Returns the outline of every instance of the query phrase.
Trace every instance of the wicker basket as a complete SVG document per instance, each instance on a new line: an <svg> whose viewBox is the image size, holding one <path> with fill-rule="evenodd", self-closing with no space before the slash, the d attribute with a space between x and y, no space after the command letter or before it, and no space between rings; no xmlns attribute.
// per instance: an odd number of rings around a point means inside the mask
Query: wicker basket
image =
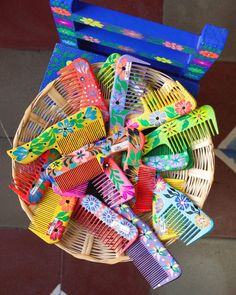
<svg viewBox="0 0 236 295"><path fill-rule="evenodd" d="M198 142L192 146L195 162L194 167L189 170L174 172L163 174L166 177L170 177L180 179L184 179L186 182L184 190L187 195L202 207L207 197L213 181L214 171L214 150L211 138L208 138L202 142ZM129 257L124 255L119 256L113 251L109 249L79 224L71 220L69 223L67 230L60 242L55 244L55 245L77 258L100 263L112 264L129 261ZM39 94L33 101L27 109L20 123L15 135L13 143L13 147L16 147L24 143L33 139L48 127L48 123L39 116L39 115L48 111L44 109L45 105L41 100L41 95ZM32 219L36 205L31 205L29 206L19 198L20 203L22 208L30 220ZM156 84L155 75L160 75L160 73L150 68L150 84ZM14 178L21 164L12 161L12 174ZM142 218L150 224L151 224L151 213L142 214ZM97 72L101 65L101 63L93 64L93 69ZM101 87L105 92L106 98L109 94L108 91ZM176 240L170 240L168 245L175 241ZM161 73L164 78L169 77ZM64 118L60 116L57 120ZM33 134L30 130L34 130Z"/></svg>

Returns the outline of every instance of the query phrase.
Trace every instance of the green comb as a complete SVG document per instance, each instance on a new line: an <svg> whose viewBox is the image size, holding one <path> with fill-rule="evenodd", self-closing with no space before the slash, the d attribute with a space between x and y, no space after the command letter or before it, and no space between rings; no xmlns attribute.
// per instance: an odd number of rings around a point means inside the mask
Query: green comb
<svg viewBox="0 0 236 295"><path fill-rule="evenodd" d="M143 150L143 155L147 154L152 150L159 146L163 145L167 145L173 153L180 153L190 147L192 142L200 141L205 138L218 134L218 128L214 110L211 106L205 105L182 117L173 120L162 125L147 135L145 137L145 144Z"/></svg>

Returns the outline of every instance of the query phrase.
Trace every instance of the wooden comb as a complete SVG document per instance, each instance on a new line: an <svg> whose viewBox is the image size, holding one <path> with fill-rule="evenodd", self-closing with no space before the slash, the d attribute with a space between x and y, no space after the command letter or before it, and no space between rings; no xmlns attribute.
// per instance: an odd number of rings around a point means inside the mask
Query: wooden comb
<svg viewBox="0 0 236 295"><path fill-rule="evenodd" d="M78 58L73 61L68 65L59 71L58 73L60 76L60 92L65 96L69 96L68 101L73 109L77 110L77 111L88 106L97 106L101 110L105 122L108 121L109 117L108 107L102 94L96 77L90 64L86 59L82 58Z"/></svg>
<svg viewBox="0 0 236 295"><path fill-rule="evenodd" d="M62 238L71 215L76 203L76 199L73 197L63 197L57 194L50 188L48 188L42 201L38 204L33 216L33 217L29 226L29 230L30 230L37 235L46 242L50 244L53 244L57 242Z"/></svg>
<svg viewBox="0 0 236 295"><path fill-rule="evenodd" d="M138 235L137 229L134 225L124 218L116 213L100 201L93 195L87 195L79 199L78 199L76 207L73 214L73 218L82 225L97 238L101 240L105 245L116 252L120 255L135 241Z"/></svg>
<svg viewBox="0 0 236 295"><path fill-rule="evenodd" d="M184 151L191 146L191 143L211 136L218 134L218 128L216 119L214 111L212 107L208 105L205 105L184 116L165 123L152 132L145 136L145 143L143 151L144 156L150 152L150 151L161 145L167 145L173 153L180 153Z"/></svg>
<svg viewBox="0 0 236 295"><path fill-rule="evenodd" d="M7 151L8 155L14 160L21 163L26 164L30 163L37 158L46 151L50 149L54 149L58 150L61 155L69 153L85 145L85 144L93 142L105 136L106 134L104 124L100 110L96 107L88 107L81 110L77 113L59 122L48 128L44 131L37 137L31 141L13 149Z"/></svg>
<svg viewBox="0 0 236 295"><path fill-rule="evenodd" d="M28 204L34 204L39 202L43 197L45 192L50 185L50 181L45 178L45 169L47 165L60 157L60 154L55 150L49 150L37 159L31 163L24 165L16 163L19 167L16 167L16 174L13 179L12 184L8 186L24 201Z"/></svg>
<svg viewBox="0 0 236 295"><path fill-rule="evenodd" d="M196 101L188 91L177 81L170 80L164 79L160 74L160 79L159 83L163 84L160 89L150 89L146 92L141 100L143 104L144 111L141 115L134 118L130 118L128 122L127 121L127 126L133 126L142 131L143 130L148 128L157 127L164 123L184 115L192 111L196 108Z"/></svg>
<svg viewBox="0 0 236 295"><path fill-rule="evenodd" d="M158 234L159 238L162 239L163 234L168 230L166 229L170 229L187 245L189 245L201 238L212 230L214 226L213 220L208 216L199 208L185 195L181 192L172 187L168 184L159 176L154 192L158 200L158 203L154 203L153 210L153 226Z"/></svg>

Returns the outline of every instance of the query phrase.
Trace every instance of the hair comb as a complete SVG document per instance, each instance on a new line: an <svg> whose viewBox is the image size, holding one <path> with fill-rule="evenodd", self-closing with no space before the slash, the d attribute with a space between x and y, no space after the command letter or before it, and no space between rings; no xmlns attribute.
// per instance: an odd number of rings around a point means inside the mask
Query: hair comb
<svg viewBox="0 0 236 295"><path fill-rule="evenodd" d="M92 183L94 187L97 191L102 197L104 202L110 207L116 206L128 201L128 200L132 199L135 195L134 187L125 175L113 158L109 157L103 162L104 171L103 173L94 179L93 179Z"/></svg>
<svg viewBox="0 0 236 295"><path fill-rule="evenodd" d="M144 67L150 64L143 61L128 55L124 55L120 57L116 63L115 76L111 95L110 104L110 132L114 132L121 128L125 126L126 116L130 113L136 112L140 113L140 107L142 111L143 110L141 98L146 90L147 85L145 76L148 68Z"/></svg>
<svg viewBox="0 0 236 295"><path fill-rule="evenodd" d="M214 111L212 107L208 105L205 105L184 116L165 123L144 137L146 142L144 146L143 153L145 155L149 153L152 150L161 145L167 145L173 153L180 153L190 147L191 143L213 135L218 134L218 128L216 119Z"/></svg>
<svg viewBox="0 0 236 295"><path fill-rule="evenodd" d="M99 82L101 90L104 96L106 102L109 107L110 102L110 98L113 85L114 81L115 71L115 66L117 61L120 57L121 55L117 53L114 53L110 55L103 64L97 75L97 78Z"/></svg>
<svg viewBox="0 0 236 295"><path fill-rule="evenodd" d="M124 218L116 213L92 195L87 195L79 199L78 199L76 207L73 214L73 218L82 225L97 238L101 240L105 245L119 254L122 254L137 238L138 234L138 230L134 225Z"/></svg>
<svg viewBox="0 0 236 295"><path fill-rule="evenodd" d="M8 155L13 159L18 162L25 164L27 164L31 162L48 150L53 148L59 151L60 154L67 154L85 145L85 144L93 142L105 136L106 134L104 124L100 110L96 107L88 107L81 110L77 113L59 122L48 128L44 131L37 137L30 142L24 144L13 149L7 151Z"/></svg>
<svg viewBox="0 0 236 295"><path fill-rule="evenodd" d="M83 108L90 106L94 106L98 107L101 111L103 115L104 121L108 121L109 115L108 108L102 94L96 77L91 66L87 60L83 58L78 58L73 61L68 65L59 71L60 79L61 92L69 95L68 101L74 110L75 109L77 111Z"/></svg>
<svg viewBox="0 0 236 295"><path fill-rule="evenodd" d="M50 188L48 188L42 201L38 204L36 209L35 209L33 217L29 226L29 230L33 232L46 242L50 244L56 243L62 238L71 215L76 203L76 199L73 197L63 197L58 195Z"/></svg>
<svg viewBox="0 0 236 295"><path fill-rule="evenodd" d="M181 192L172 187L168 184L159 176L154 192L158 201L154 203L153 210L153 226L158 234L159 238L162 239L162 235L166 233L167 229L171 229L186 245L189 245L201 238L212 230L214 226L213 220L208 216L199 208L185 195Z"/></svg>
<svg viewBox="0 0 236 295"><path fill-rule="evenodd" d="M159 75L159 80L155 81L161 89L148 89L144 95L141 99L144 109L143 114L139 115L134 118L130 118L128 122L127 121L127 126L134 126L141 131L145 129L153 127L157 127L164 123L184 115L192 111L196 108L196 101L188 91L177 81L176 82L161 75Z"/></svg>
<svg viewBox="0 0 236 295"><path fill-rule="evenodd" d="M94 156L87 156L90 154L88 153L84 155L84 158L80 157L76 160L78 156L69 155L55 161L48 166L46 172L51 182L52 182L53 188L57 193L62 194L73 194L74 196L78 195L76 189L79 189L81 185L86 183L102 173L103 173L103 163L106 157L102 154L98 154Z"/></svg>
<svg viewBox="0 0 236 295"><path fill-rule="evenodd" d="M45 169L47 165L60 157L60 154L55 150L49 150L37 159L31 163L24 165L16 163L16 169L16 174L13 179L12 184L8 186L24 201L28 204L33 204L37 203L41 200L50 184L50 181L45 178Z"/></svg>
<svg viewBox="0 0 236 295"><path fill-rule="evenodd" d="M134 264L150 285L154 289L164 285L180 277L181 273L181 269L178 263L175 259L160 241L152 231L147 224L146 224L134 214L130 207L126 204L123 204L119 207L115 207L116 212L123 216L134 224L138 228L139 232L139 236L137 240L126 250L126 254L132 259Z"/></svg>

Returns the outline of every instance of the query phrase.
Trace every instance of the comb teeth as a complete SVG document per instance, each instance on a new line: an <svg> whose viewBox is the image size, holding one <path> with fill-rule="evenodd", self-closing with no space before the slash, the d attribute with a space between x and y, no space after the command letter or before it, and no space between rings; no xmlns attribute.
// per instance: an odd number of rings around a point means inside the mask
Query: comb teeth
<svg viewBox="0 0 236 295"><path fill-rule="evenodd" d="M67 192L74 189L75 188L84 183L85 183L94 178L103 172L102 168L98 161L96 157L89 159L85 162L80 164L76 167L72 169L68 170L62 174L58 176L55 176L54 179L61 192Z"/></svg>
<svg viewBox="0 0 236 295"><path fill-rule="evenodd" d="M151 286L154 289L160 286L162 282L168 278L168 275L158 262L150 253L145 246L143 241L142 240L138 240L128 249L126 253L133 259L133 262L138 269L139 271L145 278Z"/></svg>
<svg viewBox="0 0 236 295"><path fill-rule="evenodd" d="M92 183L95 188L98 192L98 193L102 195L104 202L110 207L112 207L120 204L124 202L124 200L119 192L108 176L104 173L94 179Z"/></svg>
<svg viewBox="0 0 236 295"><path fill-rule="evenodd" d="M63 152L64 155L69 154L74 151L85 145L85 144L92 143L105 136L105 132L104 128L99 121L94 121L96 122L92 122L84 128L80 130L80 129L68 135L64 138L60 139L57 143L59 147Z"/></svg>
<svg viewBox="0 0 236 295"><path fill-rule="evenodd" d="M73 217L75 219L86 228L90 232L96 236L99 239L108 247L119 254L123 253L137 237L138 233L137 230L131 223L124 219L102 203L92 195L86 195L86 197L79 199L77 203L76 209L74 210Z"/></svg>
<svg viewBox="0 0 236 295"><path fill-rule="evenodd" d="M138 181L136 186L135 187L136 195L136 199L134 209L133 207L134 212L138 213L143 212L147 212L152 210L153 192L155 188L156 180L156 169L143 165L139 167L138 176Z"/></svg>

